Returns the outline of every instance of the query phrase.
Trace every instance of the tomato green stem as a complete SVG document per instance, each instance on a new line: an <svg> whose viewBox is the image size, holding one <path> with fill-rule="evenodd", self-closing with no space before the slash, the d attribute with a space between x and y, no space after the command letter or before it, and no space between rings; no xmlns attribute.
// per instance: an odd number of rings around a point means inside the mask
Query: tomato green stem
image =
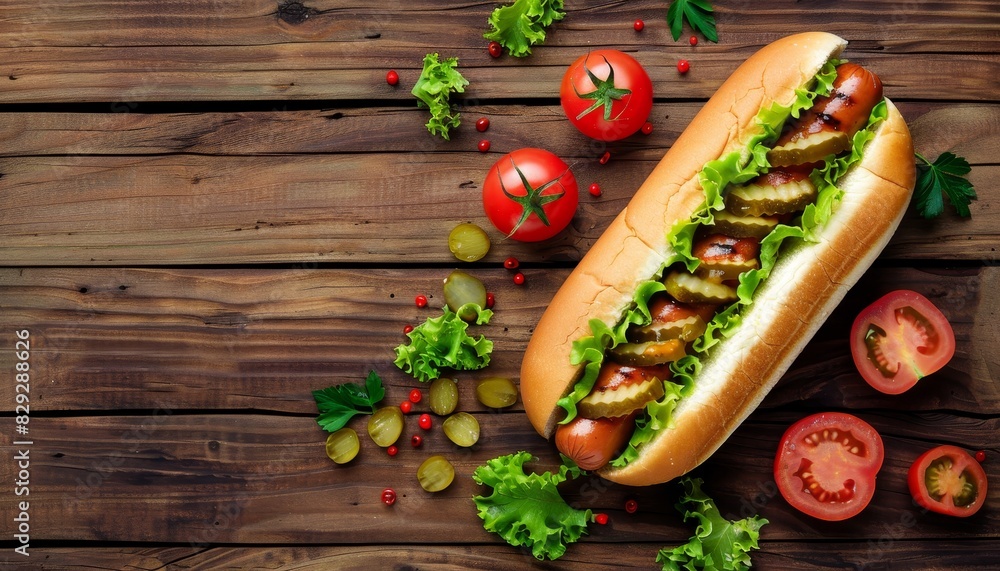
<svg viewBox="0 0 1000 571"><path fill-rule="evenodd" d="M518 175L525 190L525 196L518 196L511 193L506 189L501 174L497 174L502 192L507 198L521 206L523 210L521 217L507 236L511 238L531 214L535 214L546 227L550 225L543 207L548 204L562 198L565 194L565 190L554 194L542 195L542 193L552 186L558 183L565 172L536 188L532 186L523 173L511 159L511 164Z"/></svg>
<svg viewBox="0 0 1000 571"><path fill-rule="evenodd" d="M578 115L576 119L580 119L603 106L604 110L604 120L610 121L613 103L632 93L629 89L618 88L614 87L614 70L607 58L602 56L609 69L608 76L604 81L599 78L584 64L584 69L594 85L596 90L586 93L581 93L573 86L574 91L579 98L584 99L594 100L593 104Z"/></svg>

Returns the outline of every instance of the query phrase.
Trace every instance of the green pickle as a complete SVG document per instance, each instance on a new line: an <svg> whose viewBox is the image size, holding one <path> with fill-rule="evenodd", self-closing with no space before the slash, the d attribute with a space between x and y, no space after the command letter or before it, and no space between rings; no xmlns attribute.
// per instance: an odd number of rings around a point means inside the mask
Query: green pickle
<svg viewBox="0 0 1000 571"><path fill-rule="evenodd" d="M442 424L442 428L448 438L457 445L463 447L471 447L478 441L480 434L480 427L478 422L473 415L465 412L459 412L446 419Z"/></svg>
<svg viewBox="0 0 1000 571"><path fill-rule="evenodd" d="M511 380L507 378L497 377L492 377L480 380L476 387L476 392L477 400L486 407L495 408L504 408L513 405L517 399L517 388Z"/></svg>
<svg viewBox="0 0 1000 571"><path fill-rule="evenodd" d="M440 455L436 455L428 458L421 464L417 471L417 478L421 486L425 491L432 492L438 492L443 490L450 486L454 479L455 473L454 467L447 459Z"/></svg>
<svg viewBox="0 0 1000 571"><path fill-rule="evenodd" d="M326 452L329 458L334 462L338 464L344 464L354 459L359 452L360 448L359 438L355 430L345 427L329 435L326 444Z"/></svg>
<svg viewBox="0 0 1000 571"><path fill-rule="evenodd" d="M369 435L376 444L381 447L387 447L395 443L401 434L404 426L404 421L402 411L396 406L386 406L376 411L369 419L367 427Z"/></svg>
<svg viewBox="0 0 1000 571"><path fill-rule="evenodd" d="M453 412L458 404L458 390L456 382L449 378L442 377L434 381L431 385L429 391L429 407L431 411L438 415L447 415Z"/></svg>

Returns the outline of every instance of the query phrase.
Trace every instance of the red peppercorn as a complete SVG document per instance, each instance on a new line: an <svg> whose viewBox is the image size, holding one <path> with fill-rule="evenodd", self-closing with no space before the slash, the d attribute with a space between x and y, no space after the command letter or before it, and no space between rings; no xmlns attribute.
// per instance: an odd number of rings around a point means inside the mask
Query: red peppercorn
<svg viewBox="0 0 1000 571"><path fill-rule="evenodd" d="M603 165L608 163L611 157L611 152L607 151L599 158L599 163Z"/></svg>
<svg viewBox="0 0 1000 571"><path fill-rule="evenodd" d="M678 61L677 68L678 72L682 74L686 74L690 69L690 62L683 59Z"/></svg>
<svg viewBox="0 0 1000 571"><path fill-rule="evenodd" d="M412 411L413 405L412 401L407 400L400 403L400 409L404 414L408 414Z"/></svg>
<svg viewBox="0 0 1000 571"><path fill-rule="evenodd" d="M395 491L391 488L387 488L382 491L381 496L381 500L384 504L388 506L392 506L396 502L397 496Z"/></svg>
<svg viewBox="0 0 1000 571"><path fill-rule="evenodd" d="M589 187L588 192L593 196L597 197L601 196L601 189L599 183L592 183Z"/></svg>
<svg viewBox="0 0 1000 571"><path fill-rule="evenodd" d="M637 501L633 499L630 499L625 502L625 511L630 514L635 513L638 509L638 505Z"/></svg>
<svg viewBox="0 0 1000 571"><path fill-rule="evenodd" d="M487 309L491 309L494 307L495 303L495 296L492 292L488 292L487 294L486 301L486 307Z"/></svg>
<svg viewBox="0 0 1000 571"><path fill-rule="evenodd" d="M689 37L689 42L691 46L696 46L698 43L698 38L693 35Z"/></svg>
<svg viewBox="0 0 1000 571"><path fill-rule="evenodd" d="M423 438L419 435L413 435L411 438L411 445L415 448L417 448L421 446L423 442Z"/></svg>
<svg viewBox="0 0 1000 571"><path fill-rule="evenodd" d="M415 303L418 308L425 308L428 304L428 298L424 295L417 295L415 298Z"/></svg>
<svg viewBox="0 0 1000 571"><path fill-rule="evenodd" d="M504 262L504 268L511 270L519 268L519 261L514 257L508 257Z"/></svg>
<svg viewBox="0 0 1000 571"><path fill-rule="evenodd" d="M523 285L525 282L525 277L523 273L519 272L513 276L513 283L517 285Z"/></svg>
<svg viewBox="0 0 1000 571"><path fill-rule="evenodd" d="M975 458L979 463L983 463L986 459L986 454L985 450L980 450L975 453Z"/></svg>
<svg viewBox="0 0 1000 571"><path fill-rule="evenodd" d="M403 333L404 335L408 334L413 331L414 327L412 325L406 324L403 329Z"/></svg>
<svg viewBox="0 0 1000 571"><path fill-rule="evenodd" d="M422 399L422 394L420 389L413 388L410 392L408 396L409 401L413 403L419 403Z"/></svg>
<svg viewBox="0 0 1000 571"><path fill-rule="evenodd" d="M491 41L488 45L488 51L491 57L497 58L502 55L502 47L500 43L495 41Z"/></svg>
<svg viewBox="0 0 1000 571"><path fill-rule="evenodd" d="M390 445L386 450L386 453L391 457L393 457L397 455L398 451L398 447L394 445Z"/></svg>
<svg viewBox="0 0 1000 571"><path fill-rule="evenodd" d="M477 146L479 151L483 153L487 152L491 149L491 144L489 140L484 139L480 140Z"/></svg>
<svg viewBox="0 0 1000 571"><path fill-rule="evenodd" d="M399 77L398 73L394 70L389 70L386 75L386 81L388 85L393 86L397 85L399 81Z"/></svg>
<svg viewBox="0 0 1000 571"><path fill-rule="evenodd" d="M641 128L641 130L642 134L647 135L651 134L654 128L653 123L646 121Z"/></svg>
<svg viewBox="0 0 1000 571"><path fill-rule="evenodd" d="M476 130L480 132L485 132L489 128L490 124L490 120L485 117L481 117L483 118L478 119L476 123Z"/></svg>
<svg viewBox="0 0 1000 571"><path fill-rule="evenodd" d="M644 24L643 20L639 19L636 19L633 25L634 29L634 30L638 32L643 30L644 28Z"/></svg>
<svg viewBox="0 0 1000 571"><path fill-rule="evenodd" d="M599 513L594 516L594 521L600 525L606 525L609 520L609 516L605 513Z"/></svg>
<svg viewBox="0 0 1000 571"><path fill-rule="evenodd" d="M418 420L418 424L422 430L430 430L432 426L432 419L430 415L426 413L421 414Z"/></svg>

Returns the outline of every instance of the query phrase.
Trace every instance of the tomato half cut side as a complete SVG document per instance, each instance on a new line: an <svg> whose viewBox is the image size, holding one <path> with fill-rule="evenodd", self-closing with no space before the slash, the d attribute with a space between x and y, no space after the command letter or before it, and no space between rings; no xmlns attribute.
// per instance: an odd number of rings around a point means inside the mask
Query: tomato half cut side
<svg viewBox="0 0 1000 571"><path fill-rule="evenodd" d="M868 505L874 494L876 476L883 463L884 449L881 437L871 425L850 414L835 412L827 412L809 416L793 424L782 437L774 465L774 475L779 491L789 504L805 514L825 521L840 521L857 515Z"/></svg>
<svg viewBox="0 0 1000 571"><path fill-rule="evenodd" d="M942 445L927 451L918 458L911 466L908 473L908 485L915 502L926 509L939 513L959 517L967 517L976 513L982 506L987 496L987 477L981 465L968 453L960 448L949 445Z"/></svg>
<svg viewBox="0 0 1000 571"><path fill-rule="evenodd" d="M860 374L874 389L887 394L899 394L911 388L922 378L941 369L954 355L956 343L953 330L945 315L923 295L909 290L896 290L884 296L860 312L852 325L851 336L851 347L853 359Z"/></svg>

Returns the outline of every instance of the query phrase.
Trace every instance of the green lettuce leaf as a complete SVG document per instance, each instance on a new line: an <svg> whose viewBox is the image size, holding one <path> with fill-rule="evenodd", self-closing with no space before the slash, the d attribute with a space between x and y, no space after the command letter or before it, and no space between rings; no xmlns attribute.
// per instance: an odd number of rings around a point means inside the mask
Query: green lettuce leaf
<svg viewBox="0 0 1000 571"><path fill-rule="evenodd" d="M693 272L700 262L692 253L694 234L700 225L714 223L714 211L724 208L723 193L728 185L746 182L769 168L766 158L769 143L777 137L788 117L798 117L802 111L809 108L816 97L829 93L836 75L836 67L842 61L830 60L824 64L810 88L797 89L792 103L783 106L776 103L760 111L755 119L761 131L752 138L744 150L732 152L705 165L699 175L700 184L705 194L705 201L700 209L688 220L676 223L666 238L675 252L665 263L658 273L639 288L635 295L634 306L615 327L611 328L596 320L590 322L592 335L574 341L571 356L572 365L583 365L583 373L570 393L557 402L567 413L561 423L567 423L576 417L576 403L587 395L595 384L606 350L625 341L625 332L630 324L645 325L649 323L647 304L650 296L663 288L656 285L664 269L675 263L682 263ZM696 341L695 349L700 352L705 351L717 342L716 333L729 334L740 320L735 307L718 314L703 338ZM673 366L676 382L678 374L684 383L693 379L689 372L679 371L677 362Z"/></svg>
<svg viewBox="0 0 1000 571"><path fill-rule="evenodd" d="M576 479L585 473L565 456L557 473L525 474L524 464L534 460L530 453L522 451L487 461L485 465L477 467L473 474L474 482L494 488L489 496L478 495L473 498L486 530L498 534L513 546L526 546L537 559L557 559L565 553L568 544L578 541L587 531L587 525L592 519L592 511L576 509L567 504L556 487L570 477Z"/></svg>
<svg viewBox="0 0 1000 571"><path fill-rule="evenodd" d="M449 58L439 61L438 53L429 53L424 58L422 71L411 92L418 100L418 106L430 109L431 117L425 126L431 134L436 134L448 141L450 129L460 126L460 113L452 108L449 97L453 92L462 93L469 83L457 69L458 58Z"/></svg>
<svg viewBox="0 0 1000 571"><path fill-rule="evenodd" d="M684 514L684 521L698 521L696 531L688 543L670 550L664 548L658 552L656 562L662 564L663 571L672 571L705 569L741 571L751 568L749 552L759 548L759 529L769 521L756 515L736 521L730 521L723 517L714 502L701 488L702 479L684 478L681 482L685 490L676 508Z"/></svg>
<svg viewBox="0 0 1000 571"><path fill-rule="evenodd" d="M531 46L544 42L546 35L545 29L555 21L565 18L564 0L515 0L511 5L496 7L487 21L493 30L484 34L484 38L500 43L512 56L523 57L531 54Z"/></svg>
<svg viewBox="0 0 1000 571"><path fill-rule="evenodd" d="M492 316L492 310L480 308L477 304L466 304L456 313L444 307L442 316L428 319L407 334L410 343L398 345L395 349L396 357L394 364L423 383L440 377L442 369L469 370L477 370L485 367L489 364L493 343L482 335L477 338L470 336L467 331L469 324L458 315L474 315L476 325L486 324Z"/></svg>

